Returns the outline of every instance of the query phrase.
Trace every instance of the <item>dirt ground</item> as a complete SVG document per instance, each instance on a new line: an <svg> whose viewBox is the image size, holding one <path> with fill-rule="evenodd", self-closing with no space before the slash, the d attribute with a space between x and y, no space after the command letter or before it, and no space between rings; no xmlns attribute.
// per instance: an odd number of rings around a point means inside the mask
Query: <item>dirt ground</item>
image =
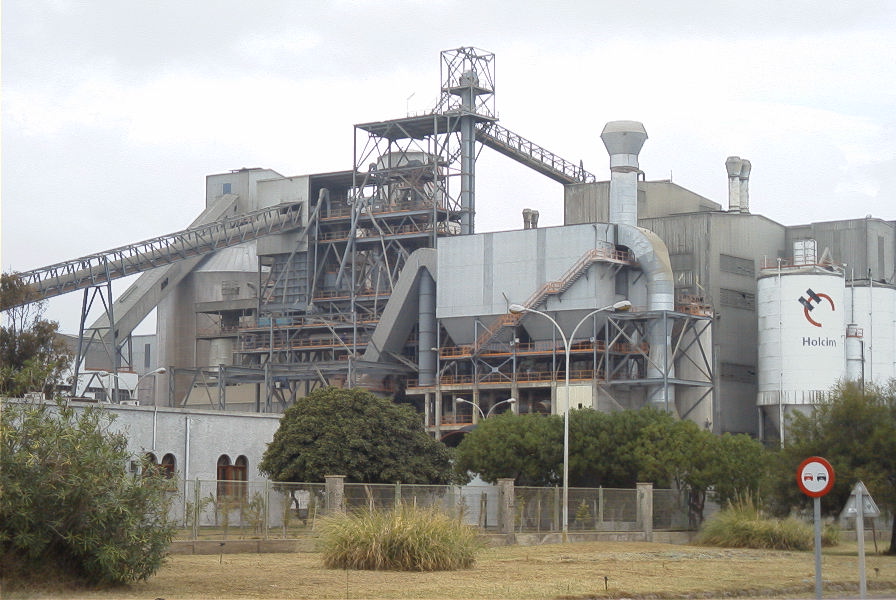
<svg viewBox="0 0 896 600"><path fill-rule="evenodd" d="M325 598L366 599L453 599L720 598L814 597L814 556L812 552L774 552L660 544L604 542L530 547L515 546L483 549L474 568L464 571L421 573L332 570L323 567L318 553L268 554L180 555L170 557L164 567L151 580L122 588L103 590L58 590L50 582L45 589L3 590L1 598L186 600L209 599L321 599ZM858 571L855 545L843 545L825 552L823 566L826 598L858 596ZM868 554L866 558L868 587L873 596L896 595L896 557Z"/></svg>

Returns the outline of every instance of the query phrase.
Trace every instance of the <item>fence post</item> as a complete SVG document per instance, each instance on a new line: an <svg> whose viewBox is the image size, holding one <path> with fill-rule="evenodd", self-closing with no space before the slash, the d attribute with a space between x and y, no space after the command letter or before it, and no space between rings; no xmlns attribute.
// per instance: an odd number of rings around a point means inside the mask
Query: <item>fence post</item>
<svg viewBox="0 0 896 600"><path fill-rule="evenodd" d="M201 498L200 500L201 494L200 481L198 477L197 477L194 484L194 496L192 536L194 540L198 540L199 530L199 521L201 514L200 506Z"/></svg>
<svg viewBox="0 0 896 600"><path fill-rule="evenodd" d="M326 501L327 505L326 507L328 512L345 512L344 491L345 476L339 475L326 475L325 479Z"/></svg>
<svg viewBox="0 0 896 600"><path fill-rule="evenodd" d="M645 541L653 541L653 483L636 483L637 499L637 514L636 519L638 528L645 533Z"/></svg>
<svg viewBox="0 0 896 600"><path fill-rule="evenodd" d="M554 501L553 506L554 506L552 527L552 531L556 532L561 530L560 522L562 509L561 504L560 488L555 485L554 488Z"/></svg>
<svg viewBox="0 0 896 600"><path fill-rule="evenodd" d="M499 532L506 534L514 533L515 499L514 478L500 478L497 480L501 499L500 506L500 519Z"/></svg>
<svg viewBox="0 0 896 600"><path fill-rule="evenodd" d="M402 503L402 496L401 483L396 481L395 486L395 490L394 497L393 508L397 509Z"/></svg>
<svg viewBox="0 0 896 600"><path fill-rule="evenodd" d="M263 539L269 539L270 514L270 498L271 484L270 480L265 480L264 495L264 524Z"/></svg>

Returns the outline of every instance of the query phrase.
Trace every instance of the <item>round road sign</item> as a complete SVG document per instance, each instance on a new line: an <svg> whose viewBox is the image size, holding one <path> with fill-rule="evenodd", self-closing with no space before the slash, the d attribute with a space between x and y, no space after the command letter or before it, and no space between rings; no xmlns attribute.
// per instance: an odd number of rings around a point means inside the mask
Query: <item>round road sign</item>
<svg viewBox="0 0 896 600"><path fill-rule="evenodd" d="M833 468L827 460L821 457L814 456L806 459L800 464L796 471L797 481L799 487L803 493L811 497L820 497L826 495L833 487L835 478Z"/></svg>

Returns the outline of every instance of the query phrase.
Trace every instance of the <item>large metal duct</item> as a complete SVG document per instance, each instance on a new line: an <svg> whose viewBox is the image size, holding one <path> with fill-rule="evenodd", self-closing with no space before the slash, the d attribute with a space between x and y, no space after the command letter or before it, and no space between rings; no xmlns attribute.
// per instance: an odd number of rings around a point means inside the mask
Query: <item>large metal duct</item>
<svg viewBox="0 0 896 600"><path fill-rule="evenodd" d="M479 84L479 76L475 71L471 70L463 73L460 78L461 89L458 93L461 100L461 109L463 114L460 118L461 148L461 180L460 199L462 212L461 219L461 234L472 234L475 230L475 170L476 150L475 119L474 115L476 111L476 89Z"/></svg>
<svg viewBox="0 0 896 600"><path fill-rule="evenodd" d="M609 122L604 127L601 138L610 156L611 179L609 205L609 219L611 223L637 226L637 200L638 192L637 185L639 170L638 155L648 136L642 122L621 120Z"/></svg>
<svg viewBox="0 0 896 600"><path fill-rule="evenodd" d="M435 385L437 365L436 356L437 339L436 298L435 281L427 269L419 269L419 308L418 325L419 383L423 386Z"/></svg>
<svg viewBox="0 0 896 600"><path fill-rule="evenodd" d="M617 226L617 243L628 247L637 258L647 279L649 311L674 311L674 281L668 251L664 242L653 232L638 227L637 203L639 166L638 155L648 136L642 123L635 121L611 121L604 126L601 138L610 156L611 179L610 183L609 216L610 223ZM675 410L674 390L666 381L675 376L670 350L672 322L663 315L650 329L648 342L650 346L650 358L646 375L651 378L663 378L664 384L655 386L649 391L648 398L651 405L666 410Z"/></svg>
<svg viewBox="0 0 896 600"><path fill-rule="evenodd" d="M649 312L674 311L674 280L668 251L664 242L653 232L642 228L619 225L617 229L617 243L627 247L633 252L646 278ZM657 409L675 411L675 399L674 388L665 381L674 377L671 348L672 321L662 314L649 330L648 339L650 350L647 374L649 378L663 378L665 384L654 386L648 393L648 403Z"/></svg>

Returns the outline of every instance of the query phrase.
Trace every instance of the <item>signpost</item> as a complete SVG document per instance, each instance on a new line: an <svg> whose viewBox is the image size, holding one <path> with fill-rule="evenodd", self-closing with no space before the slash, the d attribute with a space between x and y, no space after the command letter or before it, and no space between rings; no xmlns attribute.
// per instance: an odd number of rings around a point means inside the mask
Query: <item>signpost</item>
<svg viewBox="0 0 896 600"><path fill-rule="evenodd" d="M816 596L817 600L822 600L821 551L821 517L820 498L828 493L833 488L835 477L833 468L827 460L821 457L814 456L806 459L799 465L796 471L797 483L802 492L813 499L814 517L815 572L815 584Z"/></svg>
<svg viewBox="0 0 896 600"><path fill-rule="evenodd" d="M860 599L866 598L867 588L864 541L864 517L874 518L880 516L880 511L864 484L860 480L852 490L850 498L843 510L843 516L854 517L856 521L856 527L860 583Z"/></svg>

